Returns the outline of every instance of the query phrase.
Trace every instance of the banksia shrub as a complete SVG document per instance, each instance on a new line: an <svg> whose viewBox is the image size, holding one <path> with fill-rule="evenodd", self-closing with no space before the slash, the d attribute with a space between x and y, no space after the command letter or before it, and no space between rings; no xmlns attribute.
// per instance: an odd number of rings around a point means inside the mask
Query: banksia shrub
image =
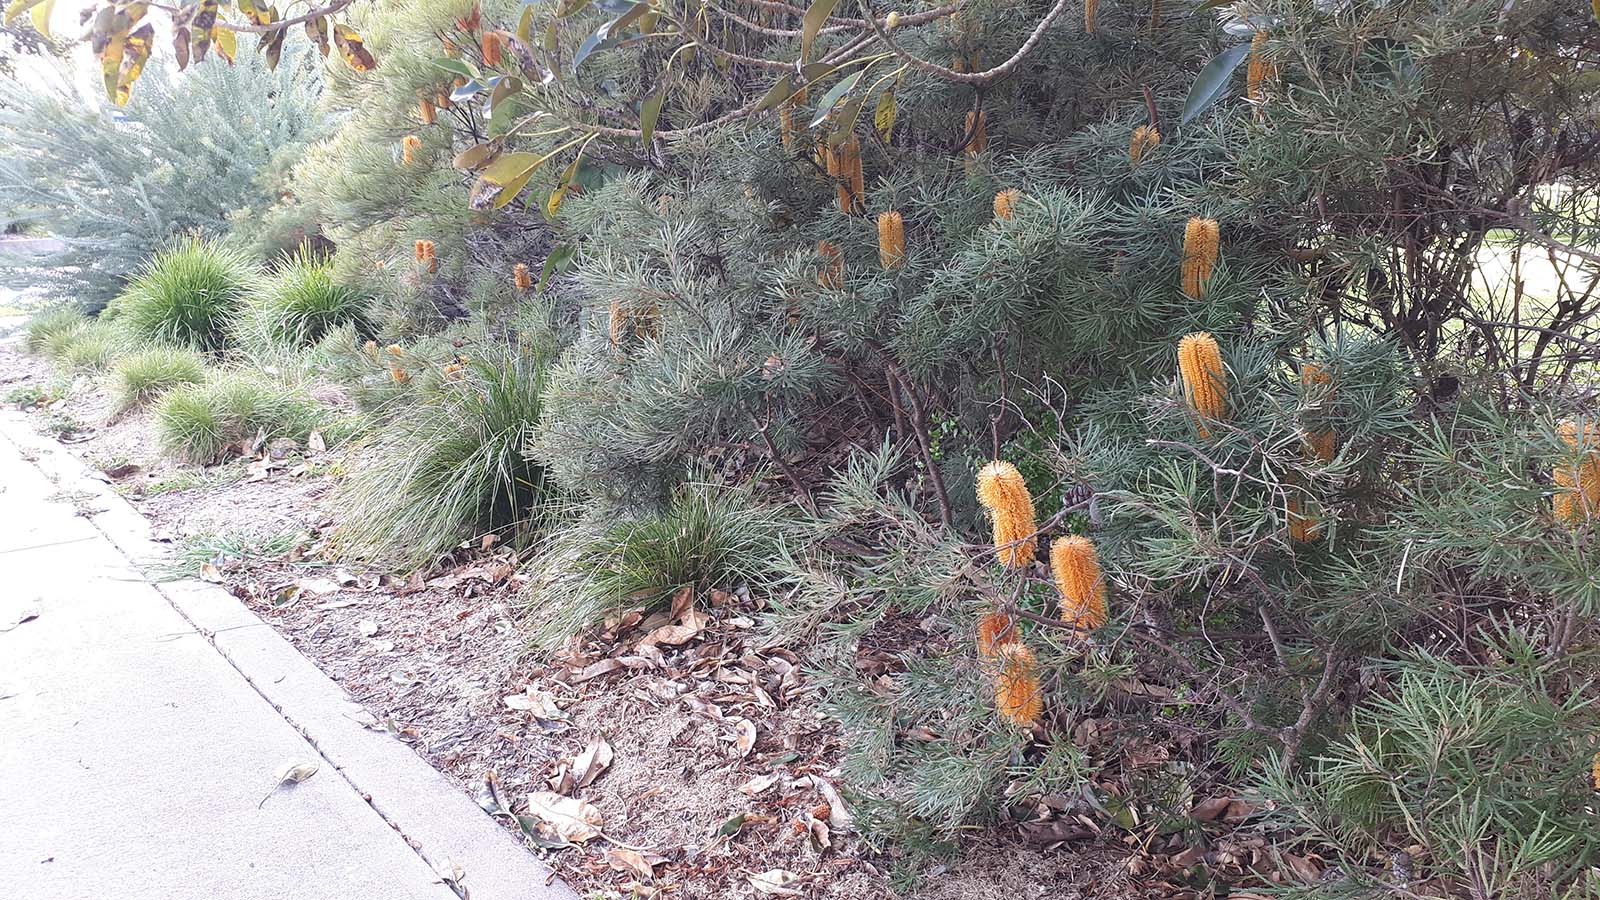
<svg viewBox="0 0 1600 900"><path fill-rule="evenodd" d="M904 265L906 248L903 219L899 212L890 210L881 214L878 218L879 251L881 264L887 269L895 269Z"/></svg>
<svg viewBox="0 0 1600 900"><path fill-rule="evenodd" d="M1159 132L1155 127L1148 125L1142 125L1135 128L1130 138L1129 155L1131 163L1136 166L1140 163L1144 155L1159 145L1161 137Z"/></svg>
<svg viewBox="0 0 1600 900"><path fill-rule="evenodd" d="M996 219L1008 220L1014 217L1017 205L1023 196L1020 190L1013 188L1009 188L997 192L993 201L993 214Z"/></svg>
<svg viewBox="0 0 1600 900"><path fill-rule="evenodd" d="M1286 503L1288 534L1291 540L1298 543L1305 543L1314 541L1320 537L1322 532L1322 518L1300 497L1294 493L1289 493Z"/></svg>
<svg viewBox="0 0 1600 900"><path fill-rule="evenodd" d="M498 66L502 60L504 40L500 33L492 31L484 34L482 41L482 56L484 65L491 67Z"/></svg>
<svg viewBox="0 0 1600 900"><path fill-rule="evenodd" d="M1187 222L1183 248L1182 273L1182 287L1185 294L1195 299L1201 299L1205 296L1208 283L1219 254L1219 225L1216 220L1192 216Z"/></svg>
<svg viewBox="0 0 1600 900"><path fill-rule="evenodd" d="M516 263L513 268L513 278L515 288L520 292L527 292L531 290L533 286L532 276L528 266L523 263Z"/></svg>
<svg viewBox="0 0 1600 900"><path fill-rule="evenodd" d="M435 124L437 116L437 109L432 99L424 97L419 100L419 116L422 123L426 125L430 125Z"/></svg>
<svg viewBox="0 0 1600 900"><path fill-rule="evenodd" d="M995 700L997 712L1006 721L1020 728L1031 728L1042 713L1043 701L1037 664L1034 654L1024 643L1017 641L1002 646L999 650L1000 667L995 679Z"/></svg>
<svg viewBox="0 0 1600 900"><path fill-rule="evenodd" d="M818 274L818 283L823 287L834 290L840 290L843 286L843 262L842 251L834 242L823 240L817 244L817 252L824 260L824 264Z"/></svg>
<svg viewBox="0 0 1600 900"><path fill-rule="evenodd" d="M406 135L402 141L402 159L403 163L409 165L415 161L417 152L420 151L422 144L421 139L414 135Z"/></svg>
<svg viewBox="0 0 1600 900"><path fill-rule="evenodd" d="M1004 566L1014 568L1026 567L1035 557L1035 514L1031 495L1020 472L1010 462L992 461L980 471L977 478L977 499L988 512L993 522L993 540L998 558Z"/></svg>
<svg viewBox="0 0 1600 900"><path fill-rule="evenodd" d="M1600 511L1600 448L1600 427L1593 423L1585 423L1580 435L1578 423L1572 420L1563 420L1557 429L1563 441L1570 449L1582 452L1575 461L1560 463L1552 473L1552 480L1561 490L1553 496L1553 509L1558 520L1568 524L1580 524Z"/></svg>
<svg viewBox="0 0 1600 900"><path fill-rule="evenodd" d="M1199 420L1197 427L1203 439L1211 436L1205 421L1225 421L1227 413L1227 380L1218 344L1208 332L1196 332L1181 338L1178 347L1179 374L1186 402Z"/></svg>
<svg viewBox="0 0 1600 900"><path fill-rule="evenodd" d="M1061 620L1083 631L1091 631L1103 626L1107 619L1106 584L1094 544L1086 537L1074 535L1057 539L1051 544L1050 555L1051 566L1061 598Z"/></svg>
<svg viewBox="0 0 1600 900"><path fill-rule="evenodd" d="M995 658L1006 645L1018 642L1020 638L1014 618L1008 614L996 611L985 615L977 622L976 637L977 653L984 658Z"/></svg>

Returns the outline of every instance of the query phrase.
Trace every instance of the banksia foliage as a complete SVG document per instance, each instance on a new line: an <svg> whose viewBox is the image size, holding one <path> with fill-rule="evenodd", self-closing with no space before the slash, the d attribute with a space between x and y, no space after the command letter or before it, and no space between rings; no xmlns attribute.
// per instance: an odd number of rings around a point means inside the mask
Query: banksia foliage
<svg viewBox="0 0 1600 900"><path fill-rule="evenodd" d="M903 265L905 260L906 248L903 219L899 212L890 210L880 214L878 218L878 234L880 261L885 269L896 269Z"/></svg>
<svg viewBox="0 0 1600 900"><path fill-rule="evenodd" d="M1009 188L997 192L993 201L993 214L996 219L1009 220L1015 215L1016 207L1022 197L1021 191L1014 188Z"/></svg>
<svg viewBox="0 0 1600 900"><path fill-rule="evenodd" d="M403 163L408 165L414 162L416 154L421 149L422 143L420 138L414 135L406 135L402 141L402 155Z"/></svg>
<svg viewBox="0 0 1600 900"><path fill-rule="evenodd" d="M1107 619L1107 587L1094 545L1088 538L1075 535L1057 539L1051 544L1050 563L1061 598L1061 619L1081 631L1091 631L1103 626Z"/></svg>
<svg viewBox="0 0 1600 900"><path fill-rule="evenodd" d="M987 150L986 113L979 111L968 111L966 118L965 134L969 135L965 150L969 158L979 155Z"/></svg>
<svg viewBox="0 0 1600 900"><path fill-rule="evenodd" d="M437 109L433 101L428 98L423 98L419 100L419 115L422 123L426 125L433 125L436 121Z"/></svg>
<svg viewBox="0 0 1600 900"><path fill-rule="evenodd" d="M1213 219L1193 217L1187 221L1183 249L1182 272L1182 287L1185 294L1195 299L1203 299L1214 267L1219 257L1220 231L1218 222Z"/></svg>
<svg viewBox="0 0 1600 900"><path fill-rule="evenodd" d="M1135 128L1130 138L1129 155L1131 163L1136 166L1140 163L1144 155L1155 148L1160 142L1161 137L1159 132L1155 127L1148 125L1142 125Z"/></svg>
<svg viewBox="0 0 1600 900"><path fill-rule="evenodd" d="M997 711L1002 718L1017 727L1031 728L1041 715L1043 704L1037 662L1031 650L1019 640L1002 646L999 651L1000 667L995 680L995 699Z"/></svg>
<svg viewBox="0 0 1600 900"><path fill-rule="evenodd" d="M1276 75L1276 64L1267 56L1265 46L1269 33L1263 29L1257 29L1252 40L1247 67L1246 94L1250 101L1259 104L1265 100L1265 84Z"/></svg>
<svg viewBox="0 0 1600 900"><path fill-rule="evenodd" d="M1585 423L1580 436L1579 424L1572 420L1565 420L1559 424L1559 434L1569 448L1582 452L1576 461L1560 463L1552 473L1552 480L1561 490L1553 496L1553 507L1557 519L1568 524L1580 524L1600 511L1600 448L1600 428L1594 423Z"/></svg>
<svg viewBox="0 0 1600 900"><path fill-rule="evenodd" d="M1095 33L1096 19L1098 0L1086 0L1085 5L1085 33L1090 34Z"/></svg>
<svg viewBox="0 0 1600 900"><path fill-rule="evenodd" d="M531 290L533 285L533 280L528 266L523 263L516 263L513 268L513 278L515 288L520 292L527 292Z"/></svg>
<svg viewBox="0 0 1600 900"><path fill-rule="evenodd" d="M1305 543L1314 541L1320 537L1322 532L1322 518L1297 495L1292 493L1288 497L1286 503L1288 533L1291 540L1298 543Z"/></svg>
<svg viewBox="0 0 1600 900"><path fill-rule="evenodd" d="M1019 642L1020 638L1016 623L1012 616L996 611L987 614L978 621L976 633L977 653L984 658L995 658L1005 646Z"/></svg>
<svg viewBox="0 0 1600 900"><path fill-rule="evenodd" d="M843 264L842 251L834 242L823 240L818 243L817 252L825 261L818 274L818 284L824 287L833 290L840 290L843 286Z"/></svg>
<svg viewBox="0 0 1600 900"><path fill-rule="evenodd" d="M1211 436L1205 421L1225 421L1227 413L1227 381L1218 343L1208 332L1197 332L1186 336L1180 340L1178 347L1179 372L1186 402L1199 419L1198 430L1203 438Z"/></svg>
<svg viewBox="0 0 1600 900"><path fill-rule="evenodd" d="M980 471L977 478L977 498L989 513L993 523L993 537L998 559L1008 568L1025 568L1035 557L1035 515L1031 495L1019 471L1010 462L992 461Z"/></svg>
<svg viewBox="0 0 1600 900"><path fill-rule="evenodd" d="M504 40L500 33L491 31L485 34L482 39L482 54L484 65L491 67L498 66L502 60Z"/></svg>

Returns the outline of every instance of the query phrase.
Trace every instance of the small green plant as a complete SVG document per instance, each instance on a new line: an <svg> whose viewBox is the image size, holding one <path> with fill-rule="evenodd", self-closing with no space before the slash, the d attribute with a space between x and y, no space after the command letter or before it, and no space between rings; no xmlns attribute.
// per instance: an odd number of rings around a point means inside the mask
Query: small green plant
<svg viewBox="0 0 1600 900"><path fill-rule="evenodd" d="M453 364L432 399L418 403L382 427L337 500L346 513L335 539L346 554L418 565L476 535L524 525L539 518L552 490L544 469L523 453L542 411L545 380L540 360L504 349L488 359L476 356L469 362Z"/></svg>
<svg viewBox="0 0 1600 900"><path fill-rule="evenodd" d="M30 352L43 352L51 337L61 332L74 330L84 325L87 321L82 311L74 305L59 305L37 313L29 321L26 327L25 345Z"/></svg>
<svg viewBox="0 0 1600 900"><path fill-rule="evenodd" d="M16 387L9 391L6 396L6 402L13 404L24 410L42 405L53 399L50 393L41 386L29 384Z"/></svg>
<svg viewBox="0 0 1600 900"><path fill-rule="evenodd" d="M219 568L231 562L272 559L287 554L307 537L303 531L291 530L262 534L245 531L232 530L228 531L203 533L185 537L165 563L158 567L158 575L165 579L173 579L198 576L208 563Z"/></svg>
<svg viewBox="0 0 1600 900"><path fill-rule="evenodd" d="M246 443L260 435L266 438L287 437L303 440L320 420L323 411L317 403L297 388L289 387L256 373L223 372L202 383L180 386L166 393L156 404L154 415L161 447L167 454L191 462L207 464L220 460L232 448Z"/></svg>
<svg viewBox="0 0 1600 900"><path fill-rule="evenodd" d="M181 348L153 347L128 356L118 361L113 368L111 389L118 409L125 410L151 402L173 388L183 385L201 383L205 378L205 360L198 352Z"/></svg>
<svg viewBox="0 0 1600 900"><path fill-rule="evenodd" d="M93 373L105 370L129 344L127 336L110 323L102 320L94 320L75 328L58 332L47 340L47 353L68 373Z"/></svg>
<svg viewBox="0 0 1600 900"><path fill-rule="evenodd" d="M150 260L107 310L135 336L148 342L214 351L224 346L230 322L238 314L255 271L244 253L216 241L185 237Z"/></svg>
<svg viewBox="0 0 1600 900"><path fill-rule="evenodd" d="M536 622L536 641L555 643L607 614L625 606L635 608L660 604L683 586L699 590L763 585L772 580L802 522L789 509L759 502L747 488L692 481L678 486L666 504L658 511L620 520L611 517L565 525L551 533L521 600Z"/></svg>
<svg viewBox="0 0 1600 900"><path fill-rule="evenodd" d="M315 344L336 329L350 324L359 337L371 330L365 313L366 299L359 291L335 281L330 259L307 252L282 257L275 270L252 289L238 324L239 343L250 348L303 348Z"/></svg>

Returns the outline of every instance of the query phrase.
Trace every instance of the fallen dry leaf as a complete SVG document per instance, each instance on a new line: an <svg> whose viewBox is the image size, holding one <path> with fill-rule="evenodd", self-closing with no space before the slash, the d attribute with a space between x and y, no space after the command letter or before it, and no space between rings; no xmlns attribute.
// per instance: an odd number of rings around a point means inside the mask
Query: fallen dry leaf
<svg viewBox="0 0 1600 900"><path fill-rule="evenodd" d="M756 776L738 787L738 791L752 797L759 795L772 787L779 778L775 775Z"/></svg>
<svg viewBox="0 0 1600 900"><path fill-rule="evenodd" d="M612 747L602 738L595 738L581 754L574 758L572 765L572 775L578 787L584 787L589 785L610 766L614 755Z"/></svg>
<svg viewBox="0 0 1600 900"><path fill-rule="evenodd" d="M800 880L800 876L790 871L779 869L774 869L751 876L750 881L756 892L768 896L797 896L801 894L800 890L791 886Z"/></svg>
<svg viewBox="0 0 1600 900"><path fill-rule="evenodd" d="M684 644L698 636L710 621L709 617L690 607L684 614L679 624L665 625L655 628L636 645L640 649L657 645L678 646Z"/></svg>
<svg viewBox="0 0 1600 900"><path fill-rule="evenodd" d="M622 871L631 871L647 881L653 879L653 866L665 859L655 854L648 854L635 850L617 847L607 849L604 855L607 862L612 868Z"/></svg>
<svg viewBox="0 0 1600 900"><path fill-rule="evenodd" d="M220 583L224 580L220 567L213 561L208 561L203 563L199 570L199 576L202 580L213 583Z"/></svg>
<svg viewBox="0 0 1600 900"><path fill-rule="evenodd" d="M555 833L571 842L582 843L599 836L603 818L600 810L588 802L546 791L530 793L527 801L529 813L550 826Z"/></svg>
<svg viewBox="0 0 1600 900"><path fill-rule="evenodd" d="M757 737L757 729L754 723L748 719L740 719L735 725L736 738L735 743L738 754L741 758L748 757L755 745Z"/></svg>
<svg viewBox="0 0 1600 900"><path fill-rule="evenodd" d="M281 768L277 774L277 780L272 789L258 803L258 809L278 790L283 787L300 783L308 779L318 771L318 766L313 763L291 763Z"/></svg>

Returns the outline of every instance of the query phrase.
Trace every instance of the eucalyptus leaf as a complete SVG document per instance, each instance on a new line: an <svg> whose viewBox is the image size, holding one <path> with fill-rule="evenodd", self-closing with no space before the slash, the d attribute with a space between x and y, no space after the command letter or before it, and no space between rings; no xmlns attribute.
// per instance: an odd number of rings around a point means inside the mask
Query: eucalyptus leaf
<svg viewBox="0 0 1600 900"><path fill-rule="evenodd" d="M809 59L812 46L823 25L837 7L839 0L815 0L805 12L802 22L802 37L801 62Z"/></svg>
<svg viewBox="0 0 1600 900"><path fill-rule="evenodd" d="M1213 58L1199 72L1191 88L1180 116L1179 125L1185 125L1204 112L1225 94L1232 75L1248 54L1250 47L1247 42L1232 47Z"/></svg>
<svg viewBox="0 0 1600 900"><path fill-rule="evenodd" d="M642 137L642 143L649 144L654 134L657 122L665 100L666 86L662 85L642 104L640 113Z"/></svg>
<svg viewBox="0 0 1600 900"><path fill-rule="evenodd" d="M816 115L810 124L812 128L819 126L827 117L834 107L860 80L865 71L864 69L842 79L825 93L819 102Z"/></svg>

